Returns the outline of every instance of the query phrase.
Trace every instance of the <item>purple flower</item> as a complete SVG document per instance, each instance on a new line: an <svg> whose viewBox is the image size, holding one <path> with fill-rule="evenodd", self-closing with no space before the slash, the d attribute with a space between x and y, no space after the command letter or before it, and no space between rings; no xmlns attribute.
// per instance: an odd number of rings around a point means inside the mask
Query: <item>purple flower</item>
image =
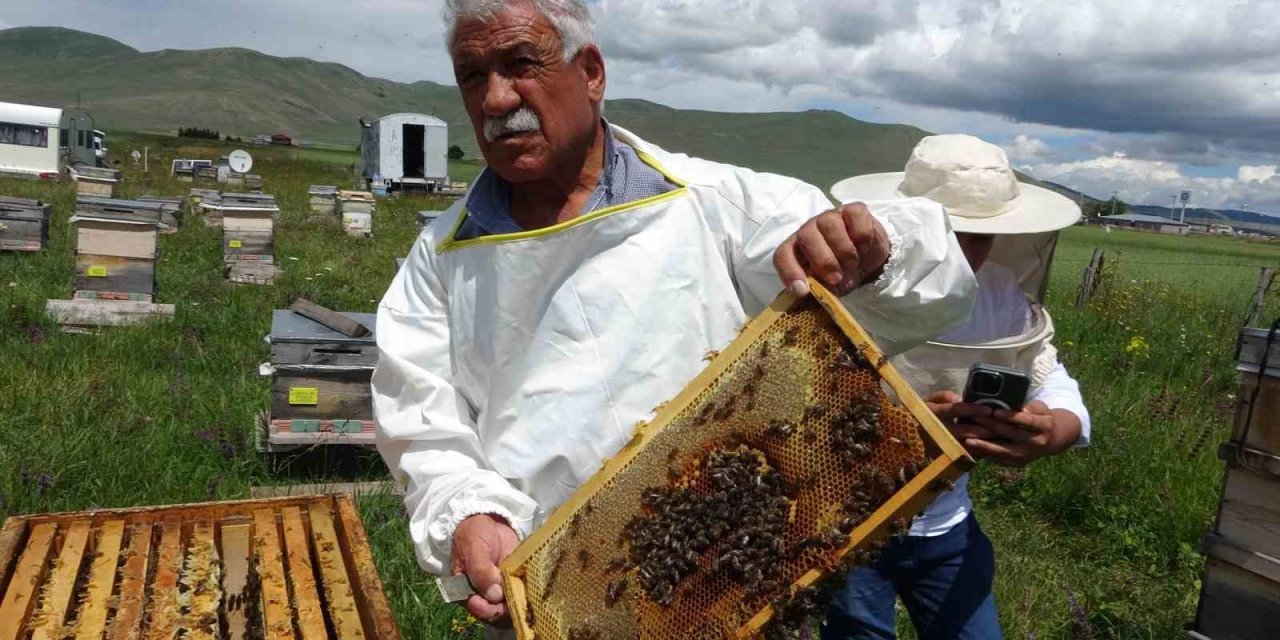
<svg viewBox="0 0 1280 640"><path fill-rule="evenodd" d="M36 344L40 344L44 342L45 338L45 335L43 331L40 327L33 325L29 325L27 328L27 336L29 341Z"/></svg>
<svg viewBox="0 0 1280 640"><path fill-rule="evenodd" d="M1089 640L1093 637L1086 611L1077 599L1074 593L1067 587L1066 592L1068 598L1068 602L1073 614L1072 627L1073 638L1080 640Z"/></svg>
<svg viewBox="0 0 1280 640"><path fill-rule="evenodd" d="M216 439L216 435L212 429L204 428L195 432L195 437L202 441L211 443Z"/></svg>
<svg viewBox="0 0 1280 640"><path fill-rule="evenodd" d="M221 442L219 447L220 451L224 457L229 458L235 457L237 453L237 449L235 445L228 441Z"/></svg>
<svg viewBox="0 0 1280 640"><path fill-rule="evenodd" d="M54 477L47 473L40 473L36 479L36 483L39 495L51 489L54 485Z"/></svg>

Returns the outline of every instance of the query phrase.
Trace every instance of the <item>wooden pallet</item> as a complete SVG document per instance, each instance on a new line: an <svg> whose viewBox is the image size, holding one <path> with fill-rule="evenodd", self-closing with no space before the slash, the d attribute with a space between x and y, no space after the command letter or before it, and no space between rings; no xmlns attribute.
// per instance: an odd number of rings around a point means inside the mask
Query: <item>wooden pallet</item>
<svg viewBox="0 0 1280 640"><path fill-rule="evenodd" d="M638 637L647 639L742 638L755 636L777 614L792 621L804 609L797 606L816 584L846 569L849 561L866 562L865 552L918 512L974 463L833 295L812 280L813 297L780 296L672 400L659 406L651 423L637 425L634 437L501 564L505 593L520 640L584 637ZM773 576L762 580L716 568L717 559L745 551L737 533L707 533L704 550L693 549L695 568L672 585L642 588L645 578L670 572L672 556L647 551L637 556L628 535L647 519L656 523L650 531L684 531L691 518L706 522L770 522L773 551L756 569ZM747 507L752 499L742 485L779 487L788 508L778 509L776 494L767 512L753 516L716 515L701 509ZM731 456L754 468L755 482L712 465ZM672 552L688 562L689 539L668 532L664 545L687 546ZM874 411L872 435L851 444L851 432L865 428L867 411ZM650 506L664 495L686 502L669 502L660 514ZM733 478L737 489L715 488L716 478ZM700 515L671 516L688 507ZM854 494L866 503L848 506Z"/></svg>
<svg viewBox="0 0 1280 640"><path fill-rule="evenodd" d="M396 639L400 638L371 555L363 526L350 494L329 495L25 516L8 519L0 533L0 640L109 637L136 640L183 638L254 638L318 640Z"/></svg>
<svg viewBox="0 0 1280 640"><path fill-rule="evenodd" d="M133 325L175 317L175 305L122 300L99 300L81 299L63 300L51 299L46 302L45 312L63 326L64 330L72 331L107 326L118 326Z"/></svg>
<svg viewBox="0 0 1280 640"><path fill-rule="evenodd" d="M278 271L272 260L238 260L227 263L224 269L224 275L229 282L240 284L269 285L273 284Z"/></svg>

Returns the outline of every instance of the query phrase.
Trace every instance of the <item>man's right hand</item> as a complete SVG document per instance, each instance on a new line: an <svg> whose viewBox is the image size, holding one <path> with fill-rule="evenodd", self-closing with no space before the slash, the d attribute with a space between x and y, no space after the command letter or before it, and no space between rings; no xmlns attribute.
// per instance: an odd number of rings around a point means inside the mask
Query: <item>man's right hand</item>
<svg viewBox="0 0 1280 640"><path fill-rule="evenodd" d="M519 541L516 531L503 519L493 515L475 515L467 518L458 525L453 536L451 571L454 575L466 574L476 593L465 601L466 610L477 619L493 624L507 622L509 615L502 586L501 575L498 564L515 549Z"/></svg>

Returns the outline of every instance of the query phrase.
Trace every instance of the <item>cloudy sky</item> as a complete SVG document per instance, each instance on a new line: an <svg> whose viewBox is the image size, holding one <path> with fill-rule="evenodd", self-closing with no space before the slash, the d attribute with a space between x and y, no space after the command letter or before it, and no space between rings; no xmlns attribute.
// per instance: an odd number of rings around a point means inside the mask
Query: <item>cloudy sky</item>
<svg viewBox="0 0 1280 640"><path fill-rule="evenodd" d="M1280 0L1076 0L1071 2L996 0L597 0L591 3L610 70L609 97L639 97L674 106L733 111L835 109L869 121L910 123L933 131L973 133L1006 147L1017 166L1040 178L1059 181L1105 199L1115 192L1130 202L1165 204L1182 187L1193 191L1193 204L1280 213ZM302 56L345 64L367 74L403 81L428 80L452 84L440 17L442 0L2 0L0 26L57 25L101 33L143 50L242 46L277 55Z"/></svg>

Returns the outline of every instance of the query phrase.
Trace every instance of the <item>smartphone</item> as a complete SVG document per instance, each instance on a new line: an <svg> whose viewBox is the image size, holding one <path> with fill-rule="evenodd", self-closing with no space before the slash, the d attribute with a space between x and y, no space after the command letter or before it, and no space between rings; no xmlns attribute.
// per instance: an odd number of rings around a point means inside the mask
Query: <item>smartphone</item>
<svg viewBox="0 0 1280 640"><path fill-rule="evenodd" d="M1024 372L1000 366L977 363L970 367L963 396L964 402L979 404L1012 411L1020 411L1025 403L1031 382L1030 376Z"/></svg>

